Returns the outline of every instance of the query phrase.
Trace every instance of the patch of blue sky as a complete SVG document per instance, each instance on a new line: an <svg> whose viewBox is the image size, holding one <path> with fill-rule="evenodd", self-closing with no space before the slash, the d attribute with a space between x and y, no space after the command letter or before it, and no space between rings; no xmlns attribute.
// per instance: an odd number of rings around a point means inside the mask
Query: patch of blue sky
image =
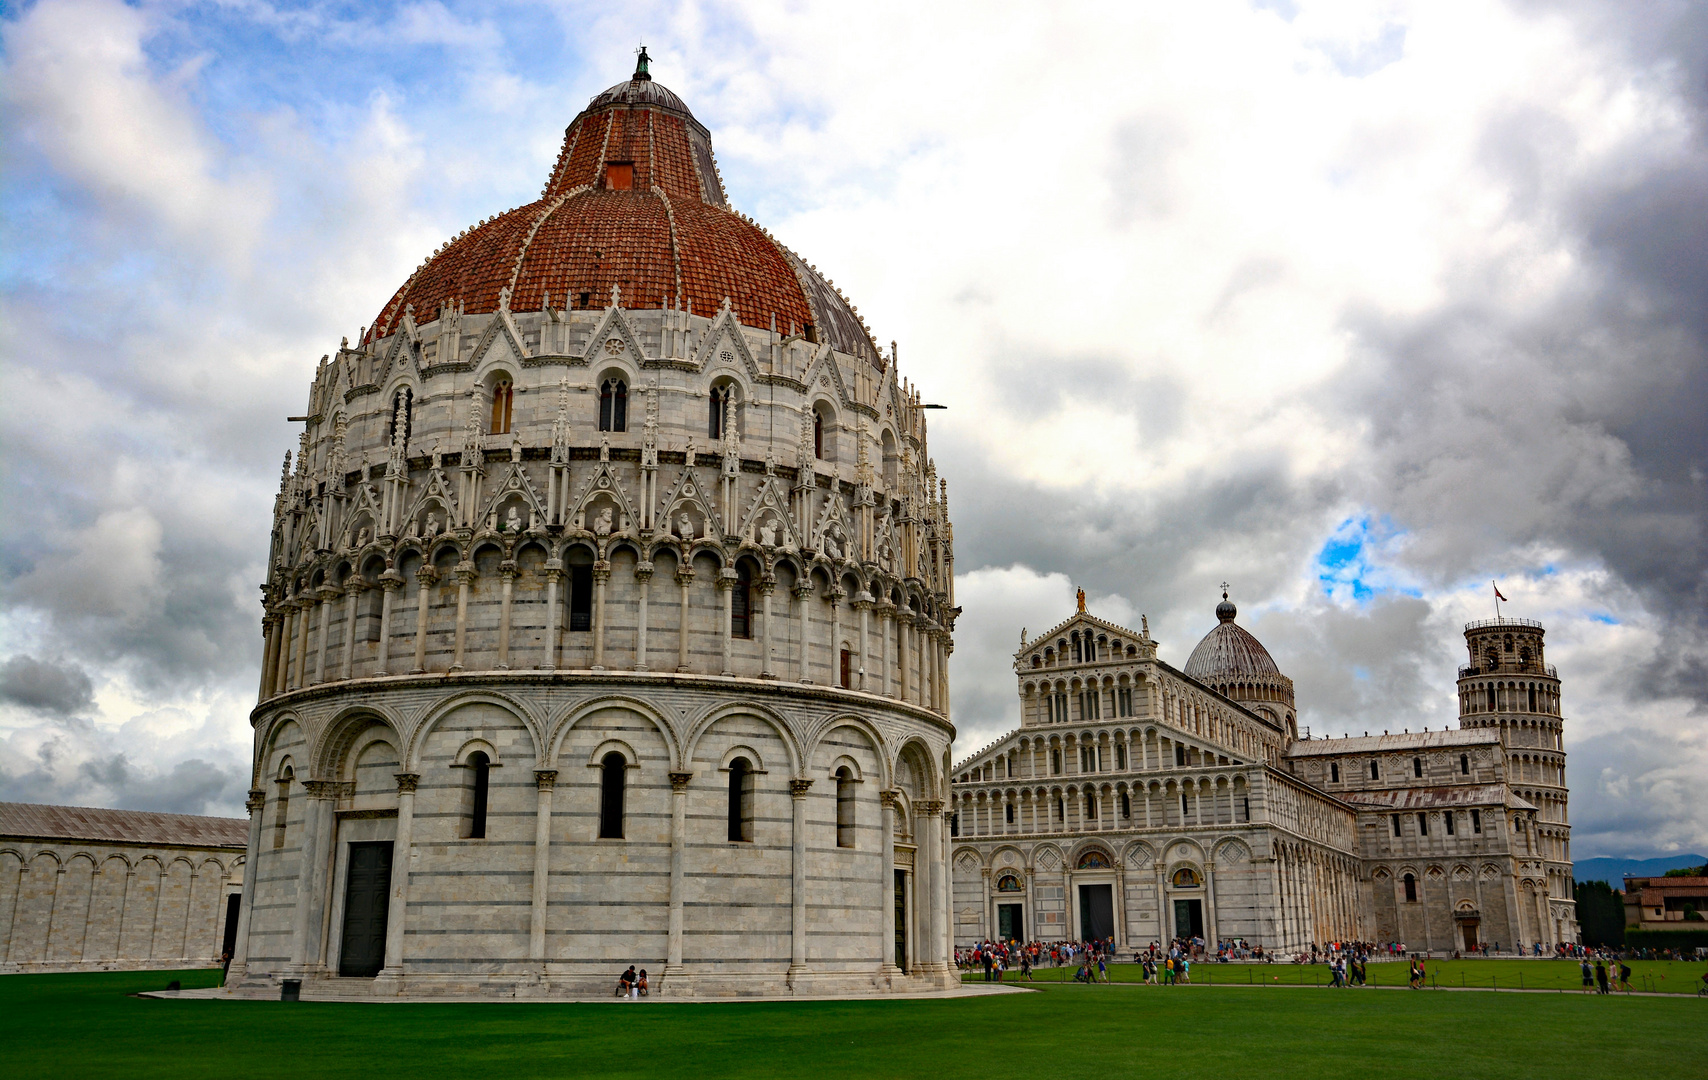
<svg viewBox="0 0 1708 1080"><path fill-rule="evenodd" d="M1394 566L1394 557L1406 534L1387 517L1376 517L1366 514L1345 519L1326 538L1316 556L1314 568L1320 586L1327 597L1339 603L1365 604L1380 594L1422 596L1421 590Z"/></svg>
<svg viewBox="0 0 1708 1080"><path fill-rule="evenodd" d="M1606 625L1610 625L1614 626L1621 625L1621 620L1610 613L1606 612L1589 612L1586 617L1594 622Z"/></svg>

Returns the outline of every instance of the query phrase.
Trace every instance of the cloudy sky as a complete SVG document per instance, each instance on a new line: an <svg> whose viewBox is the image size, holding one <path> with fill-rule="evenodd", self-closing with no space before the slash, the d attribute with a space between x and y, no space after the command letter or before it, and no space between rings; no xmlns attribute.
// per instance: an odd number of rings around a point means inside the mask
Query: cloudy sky
<svg viewBox="0 0 1708 1080"><path fill-rule="evenodd" d="M357 329L431 248L473 221L535 198L568 122L591 95L626 77L643 38L658 76L711 128L733 201L835 277L933 400L933 452L951 488L963 615L952 670L962 753L1015 724L1015 642L1066 617L1079 584L1097 615L1131 625L1143 613L1175 664L1211 626L1220 581L1298 687L1302 722L1318 735L1451 724L1463 622L1492 615L1491 578L1511 600L1506 613L1545 621L1564 687L1577 856L1708 850L1708 321L1708 12L1688 3L1216 2L1097 5L694 3L300 5L48 0L0 4L0 379L0 798L240 814L259 656L259 597L272 495L315 360Z"/></svg>

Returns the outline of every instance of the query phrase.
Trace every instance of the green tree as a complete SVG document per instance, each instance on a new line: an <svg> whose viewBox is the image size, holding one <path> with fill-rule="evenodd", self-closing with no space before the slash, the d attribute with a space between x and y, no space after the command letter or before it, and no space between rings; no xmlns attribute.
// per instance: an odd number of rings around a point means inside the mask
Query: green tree
<svg viewBox="0 0 1708 1080"><path fill-rule="evenodd" d="M1613 889L1604 881L1575 882L1574 889L1579 924L1584 943L1593 946L1618 946L1624 943L1625 917L1622 892Z"/></svg>

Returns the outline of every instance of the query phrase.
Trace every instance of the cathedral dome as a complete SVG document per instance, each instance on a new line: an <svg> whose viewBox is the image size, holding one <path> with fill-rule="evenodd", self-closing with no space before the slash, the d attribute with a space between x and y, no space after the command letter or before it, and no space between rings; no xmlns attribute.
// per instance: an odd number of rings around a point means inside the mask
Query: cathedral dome
<svg viewBox="0 0 1708 1080"><path fill-rule="evenodd" d="M1208 685L1215 685L1230 679L1250 676L1275 677L1281 674L1278 667L1261 642L1234 622L1238 608L1225 595L1216 610L1219 623L1197 645L1184 668L1185 674Z"/></svg>
<svg viewBox="0 0 1708 1080"><path fill-rule="evenodd" d="M802 335L883 369L883 358L851 302L810 265L751 220L729 208L708 135L679 96L651 80L644 51L634 77L595 96L566 129L562 148L539 199L478 223L435 251L386 302L369 333L369 341L385 337L408 315L419 323L433 319L447 306L463 314L605 307L617 296L625 309L677 309L710 316L727 300L742 325Z"/></svg>

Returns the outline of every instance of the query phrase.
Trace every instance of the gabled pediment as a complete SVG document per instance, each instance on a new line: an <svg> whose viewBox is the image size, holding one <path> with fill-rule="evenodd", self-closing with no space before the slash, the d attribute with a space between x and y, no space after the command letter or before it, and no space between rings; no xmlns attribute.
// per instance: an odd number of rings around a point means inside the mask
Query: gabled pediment
<svg viewBox="0 0 1708 1080"><path fill-rule="evenodd" d="M692 359L693 363L702 371L721 363L740 366L751 381L761 377L761 370L734 314L726 301L704 336Z"/></svg>

